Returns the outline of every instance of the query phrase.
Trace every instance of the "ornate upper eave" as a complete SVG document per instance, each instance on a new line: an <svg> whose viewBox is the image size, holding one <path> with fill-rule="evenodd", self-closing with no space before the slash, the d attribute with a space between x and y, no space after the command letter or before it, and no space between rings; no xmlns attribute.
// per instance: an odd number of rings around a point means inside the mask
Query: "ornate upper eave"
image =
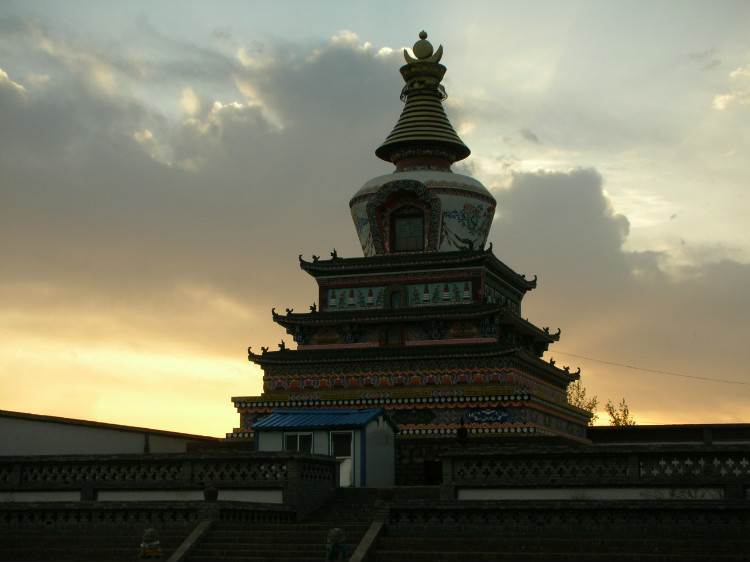
<svg viewBox="0 0 750 562"><path fill-rule="evenodd" d="M295 349L281 348L276 351L264 350L259 354L254 353L248 347L248 359L262 366L269 365L307 363L337 363L348 364L359 362L411 360L415 359L476 358L512 356L519 354L522 350L516 346L510 347L495 342L491 343L472 343L450 344L435 346L385 346L370 348L355 348L348 350L319 348L313 349ZM528 353L528 356L539 360L533 355Z"/></svg>
<svg viewBox="0 0 750 562"><path fill-rule="evenodd" d="M540 328L518 315L504 304L496 303L482 303L478 304L452 304L437 306L411 307L392 309L379 309L343 311L319 311L304 313L295 313L290 309L284 314L279 314L272 308L273 321L287 329L305 326L316 327L349 324L380 324L390 322L421 322L433 320L445 320L456 321L477 319L492 316L496 317L499 323L512 326L525 335L531 336L544 343L550 343L560 340L560 331L552 335L547 328Z"/></svg>
<svg viewBox="0 0 750 562"><path fill-rule="evenodd" d="M422 361L433 360L446 361L460 359L466 359L474 362L484 359L493 359L514 358L521 364L527 365L538 373L551 379L568 383L580 379L580 369L576 372L571 372L567 367L560 369L552 362L545 361L526 349L518 346L508 346L498 342L490 343L466 343L435 346L387 346L371 348L355 348L344 352L340 349L291 349L283 348L276 351L264 350L258 355L248 348L248 360L258 364L263 369L274 366L321 365L340 364L348 368L357 363L371 364L375 362L386 362L392 364L402 361Z"/></svg>
<svg viewBox="0 0 750 562"><path fill-rule="evenodd" d="M518 358L530 362L532 362L536 368L547 374L563 378L567 382L572 382L580 379L580 368L575 372L571 372L568 367L559 368L555 366L555 362L551 361L547 362L536 356L525 349L520 349L518 353Z"/></svg>
<svg viewBox="0 0 750 562"><path fill-rule="evenodd" d="M346 323L372 323L422 321L436 319L464 320L484 317L493 314L502 315L506 309L503 305L492 303L482 304L450 304L439 306L409 307L395 309L383 308L365 310L339 311L340 310L303 313L296 313L289 311L285 314L279 314L272 309L273 321L283 327L339 325Z"/></svg>
<svg viewBox="0 0 750 562"><path fill-rule="evenodd" d="M321 260L313 255L313 261L306 261L299 255L300 267L315 278L321 278L354 275L367 275L405 271L474 268L484 267L522 293L534 289L537 284L537 277L529 281L524 275L517 273L497 258L492 251L491 242L486 250L441 253L409 252L368 257L346 258L339 258L334 251L331 259Z"/></svg>

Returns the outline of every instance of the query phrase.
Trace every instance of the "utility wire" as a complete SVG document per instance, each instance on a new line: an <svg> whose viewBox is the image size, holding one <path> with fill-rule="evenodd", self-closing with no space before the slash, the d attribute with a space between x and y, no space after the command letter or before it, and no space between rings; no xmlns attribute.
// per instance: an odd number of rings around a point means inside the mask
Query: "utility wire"
<svg viewBox="0 0 750 562"><path fill-rule="evenodd" d="M650 369L649 369L628 365L602 360L592 358L559 351L555 349L555 353L587 360L605 364L643 371L679 377L689 378L714 382L718 382L730 384L750 385L750 383L746 382L727 380L696 376Z"/></svg>

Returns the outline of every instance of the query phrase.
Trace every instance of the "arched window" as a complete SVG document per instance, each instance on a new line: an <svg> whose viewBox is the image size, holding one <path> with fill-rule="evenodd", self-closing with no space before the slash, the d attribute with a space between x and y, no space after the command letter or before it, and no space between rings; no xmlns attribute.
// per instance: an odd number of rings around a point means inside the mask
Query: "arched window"
<svg viewBox="0 0 750 562"><path fill-rule="evenodd" d="M409 306L408 296L407 294L406 287L402 286L392 286L385 290L384 308L389 309L397 309Z"/></svg>
<svg viewBox="0 0 750 562"><path fill-rule="evenodd" d="M390 294L390 309L396 309L401 308L402 302L402 296L400 292L395 291Z"/></svg>
<svg viewBox="0 0 750 562"><path fill-rule="evenodd" d="M419 251L424 250L424 212L420 208L413 206L405 206L393 212L391 216L392 230L392 251L396 252Z"/></svg>

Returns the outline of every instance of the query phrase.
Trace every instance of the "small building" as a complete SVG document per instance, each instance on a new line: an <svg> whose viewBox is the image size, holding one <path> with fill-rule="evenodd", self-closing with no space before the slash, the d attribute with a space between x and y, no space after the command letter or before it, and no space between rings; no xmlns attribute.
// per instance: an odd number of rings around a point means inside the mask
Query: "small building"
<svg viewBox="0 0 750 562"><path fill-rule="evenodd" d="M75 419L0 410L0 456L51 455L77 455L155 453L183 453L196 446L207 447L218 445L219 439L211 437Z"/></svg>
<svg viewBox="0 0 750 562"><path fill-rule="evenodd" d="M260 451L277 451L300 452L331 455L340 461L340 486L370 487L391 486L395 484L395 435L398 429L382 408L365 409L303 410L276 410L269 416L253 425L255 433L255 450Z"/></svg>

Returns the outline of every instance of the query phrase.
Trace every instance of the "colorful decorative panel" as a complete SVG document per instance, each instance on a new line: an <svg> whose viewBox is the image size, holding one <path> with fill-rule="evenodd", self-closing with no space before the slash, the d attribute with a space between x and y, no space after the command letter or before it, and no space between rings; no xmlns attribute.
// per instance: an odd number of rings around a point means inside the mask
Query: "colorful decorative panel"
<svg viewBox="0 0 750 562"><path fill-rule="evenodd" d="M479 424L486 423L504 423L509 421L512 415L508 409L502 408L484 408L469 410L465 415L465 420L469 423L475 423Z"/></svg>
<svg viewBox="0 0 750 562"><path fill-rule="evenodd" d="M471 281L455 282L423 283L406 285L407 306L411 307L472 302L473 285ZM381 308L385 306L386 286L373 286L369 287L342 289L329 289L327 295L327 310L355 310L373 308Z"/></svg>

